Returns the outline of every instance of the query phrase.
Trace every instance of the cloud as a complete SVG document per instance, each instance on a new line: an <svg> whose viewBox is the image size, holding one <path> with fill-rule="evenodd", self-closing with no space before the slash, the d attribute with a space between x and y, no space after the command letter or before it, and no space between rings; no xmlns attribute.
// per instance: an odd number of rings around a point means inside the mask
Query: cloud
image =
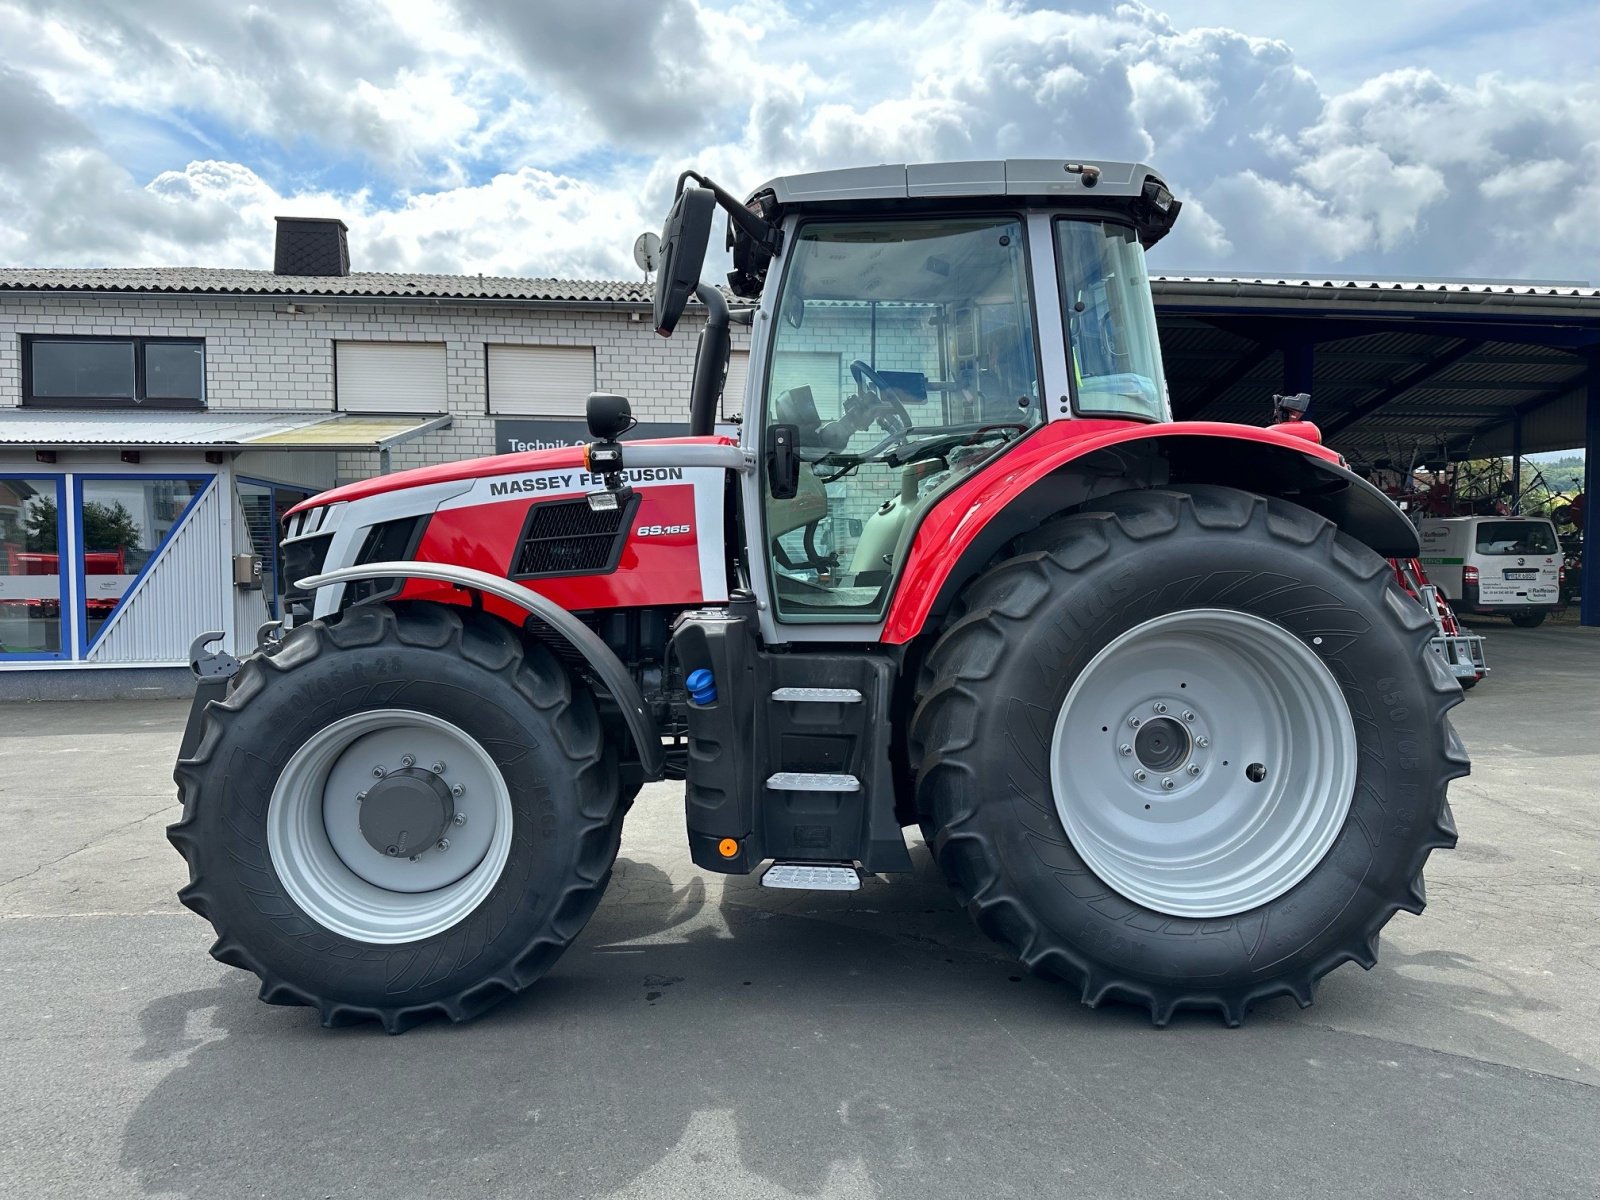
<svg viewBox="0 0 1600 1200"><path fill-rule="evenodd" d="M217 5L206 0L0 0L9 67L0 67L0 262L264 265L277 210L345 215L358 268L632 275L627 249L639 228L658 225L679 170L696 164L738 191L777 173L875 162L1009 156L1142 157L1161 168L1187 206L1174 234L1157 250L1156 269L1570 277L1589 273L1600 242L1600 84L1401 67L1325 91L1286 41L1242 29L1187 27L1140 3L1100 2L1063 11L1009 0L958 0L866 6L666 0L553 0L535 5L475 0L283 0L270 6Z"/></svg>

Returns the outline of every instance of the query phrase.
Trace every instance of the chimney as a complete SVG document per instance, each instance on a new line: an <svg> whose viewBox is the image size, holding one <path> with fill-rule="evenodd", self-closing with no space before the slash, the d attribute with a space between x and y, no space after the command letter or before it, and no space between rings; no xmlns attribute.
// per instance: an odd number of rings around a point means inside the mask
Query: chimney
<svg viewBox="0 0 1600 1200"><path fill-rule="evenodd" d="M346 276L350 273L346 226L342 220L335 218L279 217L276 230L274 273L283 276Z"/></svg>

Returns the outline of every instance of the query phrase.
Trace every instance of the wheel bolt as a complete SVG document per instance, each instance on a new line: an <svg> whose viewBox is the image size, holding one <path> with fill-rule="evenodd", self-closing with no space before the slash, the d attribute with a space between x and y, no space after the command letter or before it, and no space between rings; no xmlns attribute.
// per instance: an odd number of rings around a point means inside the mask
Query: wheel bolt
<svg viewBox="0 0 1600 1200"><path fill-rule="evenodd" d="M1198 748L1203 749L1208 748L1210 744L1209 739L1206 737L1202 736L1197 738L1195 743Z"/></svg>
<svg viewBox="0 0 1600 1200"><path fill-rule="evenodd" d="M1201 772L1201 767L1197 764L1190 764L1187 769L1189 775L1194 776L1198 776Z"/></svg>
<svg viewBox="0 0 1600 1200"><path fill-rule="evenodd" d="M466 814L457 812L454 816L453 823L457 826L463 826L467 820Z"/></svg>
<svg viewBox="0 0 1600 1200"><path fill-rule="evenodd" d="M1128 724L1133 728L1138 729L1142 724L1141 718L1134 716L1129 718Z"/></svg>
<svg viewBox="0 0 1600 1200"><path fill-rule="evenodd" d="M460 798L464 793L464 786L460 782L451 787L451 793L453 797Z"/></svg>
<svg viewBox="0 0 1600 1200"><path fill-rule="evenodd" d="M432 763L431 770L435 775L443 775L446 766L441 762L436 762Z"/></svg>
<svg viewBox="0 0 1600 1200"><path fill-rule="evenodd" d="M415 762L414 756L407 754L402 756L401 760L403 767L410 768L414 766Z"/></svg>
<svg viewBox="0 0 1600 1200"><path fill-rule="evenodd" d="M1159 714L1163 714L1167 712L1167 706L1162 702L1157 702L1153 704L1153 711Z"/></svg>
<svg viewBox="0 0 1600 1200"><path fill-rule="evenodd" d="M1129 744L1124 743L1119 748L1119 753L1124 756L1130 756L1133 752L1133 747Z"/></svg>
<svg viewBox="0 0 1600 1200"><path fill-rule="evenodd" d="M385 851L386 855L393 857L398 856L398 848L392 845L387 847Z"/></svg>
<svg viewBox="0 0 1600 1200"><path fill-rule="evenodd" d="M1173 790L1176 785L1173 779L1169 778L1163 778L1161 785L1164 790Z"/></svg>
<svg viewBox="0 0 1600 1200"><path fill-rule="evenodd" d="M444 851L448 850L450 843L447 838L442 838L437 842L436 847L439 851Z"/></svg>
<svg viewBox="0 0 1600 1200"><path fill-rule="evenodd" d="M1192 722L1195 718L1195 712L1186 709L1182 714L1184 721Z"/></svg>
<svg viewBox="0 0 1600 1200"><path fill-rule="evenodd" d="M1139 782L1144 782L1148 776L1144 770L1139 769L1134 772L1134 779Z"/></svg>
<svg viewBox="0 0 1600 1200"><path fill-rule="evenodd" d="M383 778L386 774L386 769L382 765L374 766L372 773L375 778Z"/></svg>
<svg viewBox="0 0 1600 1200"><path fill-rule="evenodd" d="M357 794L356 799L358 803L362 803L367 798L367 791L362 791Z"/></svg>

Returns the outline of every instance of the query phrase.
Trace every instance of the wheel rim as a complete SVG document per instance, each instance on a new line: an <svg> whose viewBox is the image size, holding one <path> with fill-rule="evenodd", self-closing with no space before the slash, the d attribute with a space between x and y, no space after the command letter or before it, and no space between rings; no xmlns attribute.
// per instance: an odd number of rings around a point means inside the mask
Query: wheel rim
<svg viewBox="0 0 1600 1200"><path fill-rule="evenodd" d="M1357 776L1355 729L1338 683L1311 647L1272 621L1228 609L1193 609L1157 617L1125 632L1101 650L1073 683L1058 714L1051 750L1051 782L1059 816L1073 846L1098 877L1121 895L1155 911L1178 916L1215 917L1247 911L1282 895L1315 869L1345 823Z"/></svg>
<svg viewBox="0 0 1600 1200"><path fill-rule="evenodd" d="M447 720L412 710L380 709L345 717L319 730L289 758L272 792L267 822L269 856L281 882L299 907L320 926L353 940L384 944L418 941L452 927L477 908L499 880L509 856L513 821L509 791L495 762L477 741ZM414 837L418 831L428 839L420 848Z"/></svg>

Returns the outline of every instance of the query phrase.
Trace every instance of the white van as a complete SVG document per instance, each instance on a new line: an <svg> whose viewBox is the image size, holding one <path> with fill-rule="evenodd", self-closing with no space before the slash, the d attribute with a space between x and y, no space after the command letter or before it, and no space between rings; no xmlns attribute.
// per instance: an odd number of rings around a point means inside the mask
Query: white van
<svg viewBox="0 0 1600 1200"><path fill-rule="evenodd" d="M1547 518L1500 516L1474 516L1442 519L1424 518L1419 524L1421 559L1432 582L1438 586L1458 613L1506 615L1518 626L1531 627L1541 624L1547 613L1561 608L1562 551L1553 523Z"/></svg>

